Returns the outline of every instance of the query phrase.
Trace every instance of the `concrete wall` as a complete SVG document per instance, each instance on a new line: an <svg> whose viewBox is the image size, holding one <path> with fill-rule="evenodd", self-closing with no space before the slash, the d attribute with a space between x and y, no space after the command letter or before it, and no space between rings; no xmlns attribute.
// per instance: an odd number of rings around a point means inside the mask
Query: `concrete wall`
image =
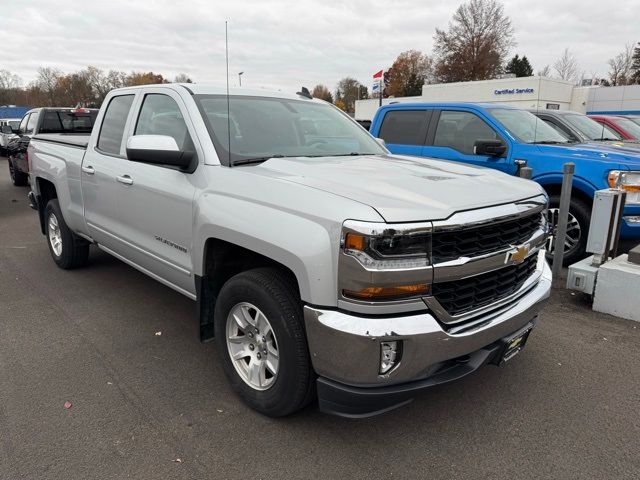
<svg viewBox="0 0 640 480"><path fill-rule="evenodd" d="M614 114L619 113L640 114L640 85L631 85L629 86L607 87L594 88L590 89L587 101L587 113L610 113Z"/></svg>
<svg viewBox="0 0 640 480"><path fill-rule="evenodd" d="M534 108L544 109L550 104L558 105L560 109L569 110L572 100L573 83L560 80L541 77L521 77L517 78L498 79L482 81L423 85L422 96L383 99L383 104L395 102L478 102L501 103L527 109ZM356 101L355 118L359 120L372 120L378 107L378 99Z"/></svg>

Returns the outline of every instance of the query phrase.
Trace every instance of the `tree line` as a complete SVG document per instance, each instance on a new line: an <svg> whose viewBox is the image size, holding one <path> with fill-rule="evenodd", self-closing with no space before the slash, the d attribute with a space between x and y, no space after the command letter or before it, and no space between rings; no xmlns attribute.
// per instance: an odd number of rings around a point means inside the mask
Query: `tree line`
<svg viewBox="0 0 640 480"><path fill-rule="evenodd" d="M435 29L433 52L429 55L414 49L400 53L391 66L384 71L381 93L369 93L368 87L349 75L339 80L333 93L327 86L320 84L313 87L312 96L328 101L348 112L354 112L356 100L380 96L389 97L420 96L424 84L459 82L492 79L507 73L519 77L532 76L535 72L526 55L508 58L508 54L516 45L514 29L499 0L468 0L456 9L446 29ZM5 70L0 70L0 105L11 104L37 106L99 106L110 89L126 86L170 82L160 74L152 72L125 72L114 70L104 71L90 65L86 69L68 75L54 68L45 67L39 68L37 80L22 88L20 78ZM640 43L629 43L619 54L608 60L609 70L606 78L599 78L593 73L589 74L580 68L574 54L566 47L555 62L537 71L538 76L554 77L580 84L587 78L591 84L610 86L640 84ZM192 82L186 75L180 73L173 82Z"/></svg>
<svg viewBox="0 0 640 480"><path fill-rule="evenodd" d="M112 89L130 86L149 84L170 83L163 75L152 72L135 72L127 73L115 70L105 71L93 66L89 66L85 69L72 73L64 73L57 69L49 67L42 67L38 69L36 80L24 87L21 86L22 82L18 76L6 70L0 70L0 105L18 105L51 107L56 106L72 106L99 107L107 94ZM180 74L172 81L178 83L192 83L191 79L185 74Z"/></svg>
<svg viewBox="0 0 640 480"><path fill-rule="evenodd" d="M508 58L508 53L516 47L515 32L510 19L504 12L504 7L498 0L470 0L457 8L446 30L435 29L433 54L429 55L417 50L410 50L400 53L391 66L384 71L381 95L387 97L421 96L423 84L432 84L494 79L507 73L519 77L534 76L534 70L526 55ZM566 47L555 62L537 71L537 75L556 78L580 84L587 80L589 84L609 86L640 84L640 43L631 43L626 45L621 53L608 60L609 70L606 77L600 78L594 73L589 73L581 69L574 54ZM318 97L334 103L348 112L354 111L356 99L366 98L367 88L351 77L345 77L339 81L333 96L325 85L317 85L314 89ZM371 94L376 98L380 94Z"/></svg>

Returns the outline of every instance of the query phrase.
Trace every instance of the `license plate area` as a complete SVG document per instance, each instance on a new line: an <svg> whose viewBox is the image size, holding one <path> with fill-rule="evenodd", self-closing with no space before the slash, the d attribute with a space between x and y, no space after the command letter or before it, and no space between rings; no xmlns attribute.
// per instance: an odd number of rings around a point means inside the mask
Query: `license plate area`
<svg viewBox="0 0 640 480"><path fill-rule="evenodd" d="M507 337L503 338L501 342L503 345L501 356L500 354L498 365L502 365L517 355L524 347L533 328L533 323L529 323L517 332Z"/></svg>

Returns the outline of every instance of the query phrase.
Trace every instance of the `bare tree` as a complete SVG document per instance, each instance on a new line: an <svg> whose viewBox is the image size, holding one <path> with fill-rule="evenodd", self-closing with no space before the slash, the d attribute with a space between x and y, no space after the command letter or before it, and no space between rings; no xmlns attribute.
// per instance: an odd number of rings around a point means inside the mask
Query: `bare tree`
<svg viewBox="0 0 640 480"><path fill-rule="evenodd" d="M447 31L436 29L434 51L437 58L436 71L436 78L443 82L451 82L490 79L499 74L510 50L516 45L514 38L514 30L509 17L505 15L503 5L495 0L471 0L466 3L460 5L454 14Z"/></svg>
<svg viewBox="0 0 640 480"><path fill-rule="evenodd" d="M578 73L578 66L577 61L575 57L571 51L566 47L563 54L559 59L554 62L553 67L558 77L563 80L576 82Z"/></svg>
<svg viewBox="0 0 640 480"><path fill-rule="evenodd" d="M0 89L5 90L14 89L19 88L22 82L21 78L17 75L7 70L0 70Z"/></svg>
<svg viewBox="0 0 640 480"><path fill-rule="evenodd" d="M318 84L313 88L312 95L314 98L318 98L324 100L328 102L333 103L333 96L329 90L326 86L322 84Z"/></svg>
<svg viewBox="0 0 640 480"><path fill-rule="evenodd" d="M38 76L35 82L36 86L40 89L46 98L47 106L54 106L56 99L56 92L59 80L63 75L60 70L50 67L40 67L38 70Z"/></svg>
<svg viewBox="0 0 640 480"><path fill-rule="evenodd" d="M544 77L550 77L551 73L551 67L548 65L546 65L543 69L538 71L537 74L537 76Z"/></svg>
<svg viewBox="0 0 640 480"><path fill-rule="evenodd" d="M612 86L633 84L633 70L632 72L634 49L634 44L627 44L622 52L621 52L614 57L608 60L608 63L610 68L608 73L610 82Z"/></svg>
<svg viewBox="0 0 640 480"><path fill-rule="evenodd" d="M338 82L335 94L336 106L339 100L344 107L343 110L349 112L353 112L355 108L355 101L364 98L368 98L367 88L363 86L355 79L350 77L345 77Z"/></svg>
<svg viewBox="0 0 640 480"><path fill-rule="evenodd" d="M193 83L193 81L188 75L184 73L177 74L174 80L174 83Z"/></svg>

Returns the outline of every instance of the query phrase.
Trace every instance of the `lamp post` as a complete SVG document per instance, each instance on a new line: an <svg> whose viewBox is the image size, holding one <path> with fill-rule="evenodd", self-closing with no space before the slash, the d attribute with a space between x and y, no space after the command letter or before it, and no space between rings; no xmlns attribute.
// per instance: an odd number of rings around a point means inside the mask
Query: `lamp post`
<svg viewBox="0 0 640 480"><path fill-rule="evenodd" d="M244 71L242 71L238 73L239 81L239 85L241 88L242 84L242 76L244 73Z"/></svg>

